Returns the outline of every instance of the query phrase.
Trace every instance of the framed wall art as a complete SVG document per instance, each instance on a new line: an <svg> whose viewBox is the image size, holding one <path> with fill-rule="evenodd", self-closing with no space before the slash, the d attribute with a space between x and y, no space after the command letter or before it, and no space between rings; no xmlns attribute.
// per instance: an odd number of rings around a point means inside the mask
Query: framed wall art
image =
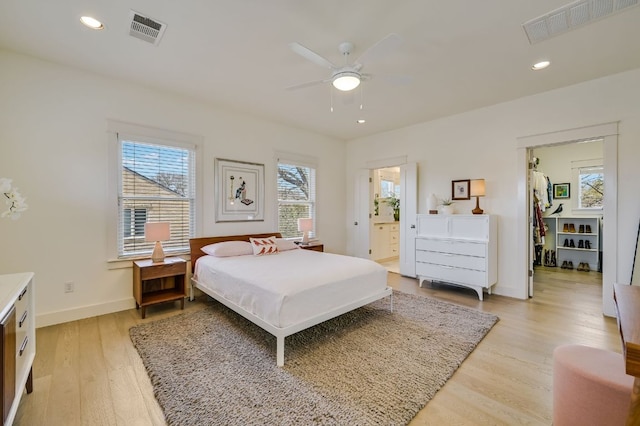
<svg viewBox="0 0 640 426"><path fill-rule="evenodd" d="M465 180L456 180L452 181L452 195L451 200L470 200L470 179Z"/></svg>
<svg viewBox="0 0 640 426"><path fill-rule="evenodd" d="M553 198L556 199L561 199L570 198L570 183L562 183L560 184L553 184Z"/></svg>
<svg viewBox="0 0 640 426"><path fill-rule="evenodd" d="M264 221L264 164L237 161L217 158L215 162L215 171L216 183L215 188L216 222Z"/></svg>

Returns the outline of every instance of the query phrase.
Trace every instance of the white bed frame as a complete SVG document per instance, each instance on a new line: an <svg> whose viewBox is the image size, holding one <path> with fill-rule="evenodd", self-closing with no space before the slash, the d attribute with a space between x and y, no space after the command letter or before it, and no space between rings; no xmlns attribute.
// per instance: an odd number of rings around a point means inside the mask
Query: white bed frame
<svg viewBox="0 0 640 426"><path fill-rule="evenodd" d="M203 292L276 337L276 360L278 366L284 366L284 345L286 337L313 326L388 296L390 296L390 310L393 311L393 295L391 287L386 287L383 291L373 295L347 303L299 323L282 328L272 325L207 287L192 276L190 284ZM241 235L222 237L195 238L190 240L192 271L195 266L196 259L204 255L199 249L205 245L223 241L249 241L249 237L258 238L263 238L275 235L279 237L279 234L269 234ZM193 301L193 288L190 295Z"/></svg>

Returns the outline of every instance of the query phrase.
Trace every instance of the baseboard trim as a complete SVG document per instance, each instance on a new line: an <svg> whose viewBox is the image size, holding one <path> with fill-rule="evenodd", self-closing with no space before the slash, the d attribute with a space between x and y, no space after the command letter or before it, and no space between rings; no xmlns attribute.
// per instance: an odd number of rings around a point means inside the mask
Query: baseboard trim
<svg viewBox="0 0 640 426"><path fill-rule="evenodd" d="M131 309L135 307L134 299L132 297L105 303L84 306L66 310L46 313L36 315L36 328L39 328L62 323L88 318L92 317Z"/></svg>

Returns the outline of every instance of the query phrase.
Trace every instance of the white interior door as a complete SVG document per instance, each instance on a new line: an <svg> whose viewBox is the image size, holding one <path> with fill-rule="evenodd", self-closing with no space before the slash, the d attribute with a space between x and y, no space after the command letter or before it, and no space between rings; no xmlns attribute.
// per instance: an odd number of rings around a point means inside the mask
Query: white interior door
<svg viewBox="0 0 640 426"><path fill-rule="evenodd" d="M372 181L371 176L371 170L367 169L360 169L357 174L356 178L354 194L354 216L352 225L354 229L354 256L369 259L370 255L370 198Z"/></svg>
<svg viewBox="0 0 640 426"><path fill-rule="evenodd" d="M533 192L533 150L528 148L527 153L529 171L527 178L527 201L529 222L528 242L528 265L529 269L528 278L528 296L533 298L534 290L534 260L535 256L534 251L535 251L534 242L534 214L533 199L534 201Z"/></svg>
<svg viewBox="0 0 640 426"><path fill-rule="evenodd" d="M401 187L400 208L400 264L399 266L401 275L411 277L415 277L415 240L417 232L416 226L417 212L417 163L408 163L400 166L400 183Z"/></svg>

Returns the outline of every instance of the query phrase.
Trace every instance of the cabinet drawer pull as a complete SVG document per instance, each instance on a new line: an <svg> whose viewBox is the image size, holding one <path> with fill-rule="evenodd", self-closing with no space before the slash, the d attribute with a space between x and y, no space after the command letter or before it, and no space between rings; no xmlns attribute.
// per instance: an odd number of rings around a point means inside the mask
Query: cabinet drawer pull
<svg viewBox="0 0 640 426"><path fill-rule="evenodd" d="M20 348L19 352L19 356L23 356L22 355L26 348L28 341L28 336L25 336L25 337Z"/></svg>
<svg viewBox="0 0 640 426"><path fill-rule="evenodd" d="M18 300L22 300L22 299L27 291L28 289L29 288L25 287L20 294L18 298Z"/></svg>
<svg viewBox="0 0 640 426"><path fill-rule="evenodd" d="M21 328L27 317L28 311L25 311L22 316L19 322L19 327Z"/></svg>

